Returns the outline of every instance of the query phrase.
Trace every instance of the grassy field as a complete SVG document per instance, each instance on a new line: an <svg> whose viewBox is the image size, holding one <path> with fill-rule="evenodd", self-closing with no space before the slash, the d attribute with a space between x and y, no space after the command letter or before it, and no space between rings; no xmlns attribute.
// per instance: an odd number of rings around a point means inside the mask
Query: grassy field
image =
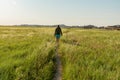
<svg viewBox="0 0 120 80"><path fill-rule="evenodd" d="M54 64L52 60L54 57L54 44L53 40L51 36L52 36L52 29L48 29L46 32L46 29L42 28L18 28L14 27L10 28L6 27L0 27L0 80L52 80L54 73ZM49 33L47 32L48 30L49 32Z"/></svg>
<svg viewBox="0 0 120 80"><path fill-rule="evenodd" d="M63 80L120 80L120 32L118 31L97 30L89 30L71 29L66 29L68 30L64 32L66 33L62 39L61 43L60 50L59 50L61 54L63 65Z"/></svg>
<svg viewBox="0 0 120 80"><path fill-rule="evenodd" d="M120 80L120 31L113 30L100 30L94 29L88 30L73 28L69 28L65 29L64 27L63 31L63 35L61 39L59 48L59 52L61 56L62 66L62 79L65 80ZM55 66L54 62L55 50L55 46L54 29L56 28L42 28L22 27L0 27L0 80L52 80L55 73Z"/></svg>

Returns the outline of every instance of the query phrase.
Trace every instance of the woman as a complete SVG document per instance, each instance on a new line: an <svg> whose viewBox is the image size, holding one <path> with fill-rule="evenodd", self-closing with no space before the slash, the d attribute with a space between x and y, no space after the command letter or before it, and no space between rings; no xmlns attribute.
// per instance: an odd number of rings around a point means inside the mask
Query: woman
<svg viewBox="0 0 120 80"><path fill-rule="evenodd" d="M59 40L62 35L62 31L60 27L59 28L59 24L55 30L54 36L56 37L56 42L59 43Z"/></svg>

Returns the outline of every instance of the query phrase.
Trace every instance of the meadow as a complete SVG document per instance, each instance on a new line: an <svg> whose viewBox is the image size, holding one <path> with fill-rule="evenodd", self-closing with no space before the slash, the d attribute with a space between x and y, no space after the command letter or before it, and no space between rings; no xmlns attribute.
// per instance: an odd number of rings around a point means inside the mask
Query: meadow
<svg viewBox="0 0 120 80"><path fill-rule="evenodd" d="M89 29L69 28L62 28L63 32L63 36L61 38L59 47L59 51L58 51L60 55L62 64L62 80L120 80L120 31L112 30L107 30ZM55 59L54 61L55 53L55 43L54 32L55 28L43 27L40 28L36 27L0 27L0 80L52 80L54 76L55 72Z"/></svg>
<svg viewBox="0 0 120 80"><path fill-rule="evenodd" d="M55 38L50 36L52 36L50 32L48 34L49 28L47 31L43 28L27 28L7 27L0 27L0 80L52 80L54 71L54 64L52 58L53 60L54 54L54 43L52 38Z"/></svg>
<svg viewBox="0 0 120 80"><path fill-rule="evenodd" d="M111 30L93 30L95 29L88 30L72 29L68 29L68 30L64 32L66 32L65 37L62 38L61 42L60 51L59 49L62 58L63 66L63 80L120 80L120 43L120 33L119 31Z"/></svg>

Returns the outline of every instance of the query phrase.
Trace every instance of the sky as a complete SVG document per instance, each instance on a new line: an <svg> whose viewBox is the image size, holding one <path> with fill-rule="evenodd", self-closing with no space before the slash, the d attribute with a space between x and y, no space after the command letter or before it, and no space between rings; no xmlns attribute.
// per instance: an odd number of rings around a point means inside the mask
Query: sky
<svg viewBox="0 0 120 80"><path fill-rule="evenodd" d="M64 24L67 25L92 25L101 26L116 25L120 24L120 0L0 0L0 25L12 25L27 24L31 24L48 25Z"/></svg>

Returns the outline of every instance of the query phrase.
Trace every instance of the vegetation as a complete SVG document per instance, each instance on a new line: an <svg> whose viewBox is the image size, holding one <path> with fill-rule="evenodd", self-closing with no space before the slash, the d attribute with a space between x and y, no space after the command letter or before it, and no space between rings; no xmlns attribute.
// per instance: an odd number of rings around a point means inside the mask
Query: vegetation
<svg viewBox="0 0 120 80"><path fill-rule="evenodd" d="M46 33L45 29L41 28L18 28L14 27L10 28L2 27L0 29L0 80L50 80L53 78L54 72L54 64L52 60L54 57L54 46L53 39L51 39L51 32L47 33Z"/></svg>
<svg viewBox="0 0 120 80"><path fill-rule="evenodd" d="M120 80L120 43L120 32L118 31L97 30L87 30L71 29L67 29L67 30L63 32L66 33L62 39L60 47L60 50L59 50L61 54L63 65L63 80Z"/></svg>
<svg viewBox="0 0 120 80"><path fill-rule="evenodd" d="M87 29L69 28L64 28L63 31L63 37L61 37L61 39L59 49L59 54L61 55L62 67L62 79L65 80L120 80L120 32L115 30L105 30L91 29L85 30ZM0 27L0 80L52 80L55 73L54 57L55 55L55 39L53 35L54 35L54 28L43 28L23 27Z"/></svg>

